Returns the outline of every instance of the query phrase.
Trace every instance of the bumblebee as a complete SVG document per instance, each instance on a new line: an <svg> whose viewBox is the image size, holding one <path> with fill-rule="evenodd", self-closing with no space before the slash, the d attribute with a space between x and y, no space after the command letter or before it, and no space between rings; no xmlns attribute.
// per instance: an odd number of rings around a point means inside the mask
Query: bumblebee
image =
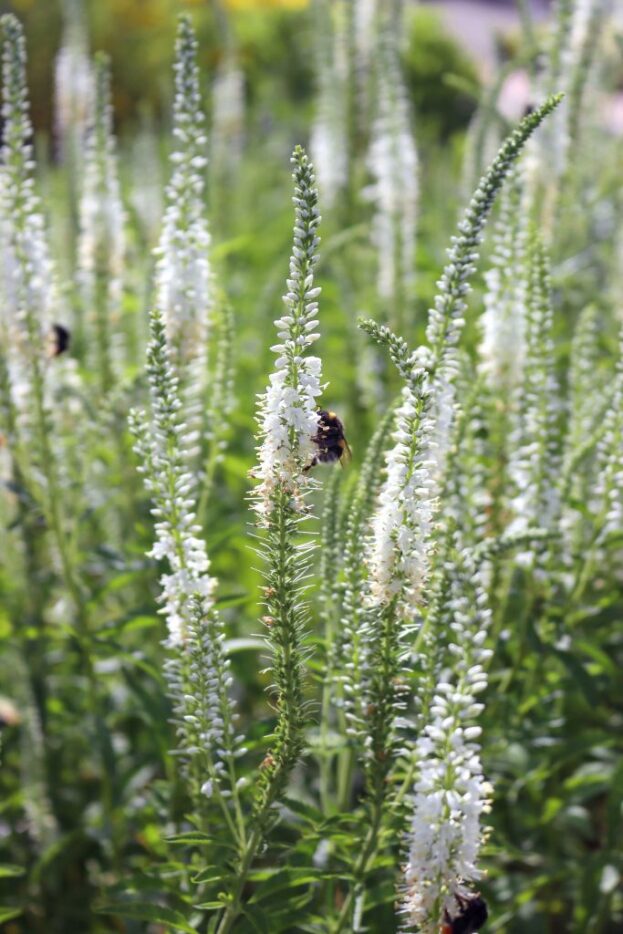
<svg viewBox="0 0 623 934"><path fill-rule="evenodd" d="M60 324L53 324L50 332L48 353L50 357L56 357L67 351L71 342L71 333L68 328Z"/></svg>
<svg viewBox="0 0 623 934"><path fill-rule="evenodd" d="M478 893L474 895L465 896L455 895L459 908L459 913L452 918L448 912L444 910L444 920L440 929L440 934L477 934L488 918L488 911L486 903Z"/></svg>
<svg viewBox="0 0 623 934"><path fill-rule="evenodd" d="M333 463L338 460L342 465L345 460L350 460L352 454L345 436L342 422L334 412L320 409L317 413L319 424L318 430L312 439L317 448L317 452L309 465L303 469L308 470L320 463Z"/></svg>

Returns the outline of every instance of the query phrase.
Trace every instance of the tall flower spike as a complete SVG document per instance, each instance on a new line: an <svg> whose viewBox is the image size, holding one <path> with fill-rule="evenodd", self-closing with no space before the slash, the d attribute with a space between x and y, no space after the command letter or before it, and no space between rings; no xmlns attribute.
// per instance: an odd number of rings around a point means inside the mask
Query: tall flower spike
<svg viewBox="0 0 623 934"><path fill-rule="evenodd" d="M140 470L153 500L157 540L151 555L159 560L166 557L172 573L163 575L161 581L163 593L163 612L167 619L170 645L179 645L187 639L187 603L192 595L198 594L206 600L210 600L215 583L209 572L209 564L204 541L198 537L195 510L195 481L186 457L186 425L181 415L182 407L179 391L179 382L170 359L164 323L160 310L156 308L150 314L150 341L147 352L147 371L150 388L152 418L149 424L134 412L132 424L137 440L136 448L143 462Z"/></svg>
<svg viewBox="0 0 623 934"><path fill-rule="evenodd" d="M136 440L135 449L141 460L139 468L151 497L157 539L150 554L158 560L166 560L170 570L161 577L163 613L167 620L169 657L166 664L167 678L174 705L182 755L196 767L191 772L200 788L209 796L217 788L226 771L230 774L237 741L233 732L232 705L227 693L231 682L228 663L223 650L223 624L214 607L213 592L216 582L209 572L209 563L205 545L195 518L196 502L195 482L188 463L186 433L178 382L170 358L162 315L157 307L150 315L150 341L147 354L147 366L151 403L151 419L134 411L130 413L130 426Z"/></svg>
<svg viewBox="0 0 623 934"><path fill-rule="evenodd" d="M94 96L94 78L89 55L87 30L83 0L62 0L64 26L61 46L55 62L55 124L62 161L69 164L73 178L82 162L84 135Z"/></svg>
<svg viewBox="0 0 623 934"><path fill-rule="evenodd" d="M26 50L22 27L15 17L9 15L2 17L3 45L3 87L2 112L4 127L0 172L0 213L2 217L3 259L5 273L3 314L7 340L10 381L21 434L31 441L29 459L47 479L48 484L54 486L57 478L50 457L51 436L50 393L52 371L46 364L46 344L53 322L60 320L54 275L39 198L35 192L32 129L28 113L28 98L26 80Z"/></svg>
<svg viewBox="0 0 623 934"><path fill-rule="evenodd" d="M78 275L83 313L87 318L87 345L91 352L94 372L99 375L101 391L106 392L112 387L115 369L114 361L119 357L119 321L125 248L124 214L120 193L110 94L110 69L108 57L100 52L96 57L95 73L96 77L94 103L90 116L85 151L84 183L79 206Z"/></svg>
<svg viewBox="0 0 623 934"><path fill-rule="evenodd" d="M401 910L410 929L416 926L419 934L438 934L445 910L455 916L460 908L456 898L469 896L468 885L482 876L476 864L483 837L480 817L489 810L490 786L484 779L477 740L482 730L475 723L484 706L475 699L486 688L487 680L484 665L492 653L484 645L491 616L482 584L482 572L467 555L459 552L453 557L455 567L446 599L452 611L450 627L452 641L449 646L452 663L437 683L426 724L414 750L419 773L413 790L411 823L406 842L408 861L405 869L404 892Z"/></svg>
<svg viewBox="0 0 623 934"><path fill-rule="evenodd" d="M403 358L400 369L404 379L403 404L398 413L394 444L387 457L387 477L381 494L379 511L376 518L371 566L373 595L378 602L387 603L400 594L416 605L428 577L432 531L440 482L443 478L445 457L450 440L454 413L454 384L458 370L457 345L462 331L470 278L474 271L484 227L496 196L528 138L559 102L561 96L554 96L525 118L502 145L490 168L481 181L458 227L459 235L453 238L448 262L438 283L438 293L429 315L427 334L429 346Z"/></svg>
<svg viewBox="0 0 623 934"><path fill-rule="evenodd" d="M552 333L553 317L547 259L541 242L535 230L529 243L527 277L526 358L523 381L519 394L518 423L509 457L509 473L515 485L516 493L513 503L515 518L511 527L514 532L524 531L527 527L538 526L551 530L558 515L559 505L557 482L559 471L559 423L561 407L556 377Z"/></svg>
<svg viewBox="0 0 623 934"><path fill-rule="evenodd" d="M319 358L306 355L307 348L317 340L318 289L313 285L313 271L316 261L319 217L313 169L304 151L298 146L293 155L295 190L294 198L295 210L294 239L285 302L287 313L276 322L280 343L271 348L278 355L268 390L259 403L260 446L257 476L261 482L255 493L255 505L263 532L261 550L265 558L265 596L267 640L272 652L271 664L278 721L266 766L261 770L256 797L256 818L260 826L267 821L271 806L283 791L302 748L304 723L302 635L307 615L301 596L302 584L308 573L308 555L312 542L298 541L298 529L305 512L304 497L310 485L306 470L312 463L315 449L313 439L320 429L316 400L321 391Z"/></svg>
<svg viewBox="0 0 623 934"><path fill-rule="evenodd" d="M623 334L620 339L620 354L616 365L613 394L605 418L603 434L597 449L597 481L596 485L598 498L594 509L597 531L601 542L611 534L620 534L623 523L623 460L621 453L623 446Z"/></svg>
<svg viewBox="0 0 623 934"><path fill-rule="evenodd" d="M311 131L310 147L317 173L319 186L326 206L330 208L348 184L349 164L348 115L348 60L345 28L346 4L333 5L324 0L316 0L316 98L316 112Z"/></svg>
<svg viewBox="0 0 623 934"><path fill-rule="evenodd" d="M166 204L159 244L156 253L156 302L164 320L173 362L183 368L184 386L192 385L193 396L197 399L205 385L205 363L212 297L209 257L210 238L205 213L205 176L207 139L201 103L200 78L197 62L197 42L189 17L181 16L179 20L174 68L175 78L175 95L173 111L173 132L175 147L171 155L172 174L166 192Z"/></svg>
<svg viewBox="0 0 623 934"><path fill-rule="evenodd" d="M482 337L480 348L480 369L489 388L504 397L519 384L524 353L525 325L524 317L525 293L521 272L525 260L527 211L522 210L522 189L519 172L514 168L501 195L499 214L494 230L491 266L485 273L486 289L484 297L484 311L481 317Z"/></svg>
<svg viewBox="0 0 623 934"><path fill-rule="evenodd" d="M262 482L256 491L255 508L260 516L268 516L272 507L272 496L277 489L291 490L296 510L303 510L303 492L309 484L303 470L311 464L316 450L313 439L319 429L317 402L321 389L321 358L307 355L307 350L320 336L316 333L319 289L314 286L313 273L317 258L316 253L319 240L316 234L320 219L317 206L318 199L312 165L300 146L293 153L295 192L293 200L295 205L294 241L287 284L288 290L284 298L287 313L276 321L279 342L271 348L277 355L269 387L260 400L258 421L261 443L258 451L259 465L254 474Z"/></svg>
<svg viewBox="0 0 623 934"><path fill-rule="evenodd" d="M388 29L383 36L383 41L379 56L379 73L377 79L376 116L367 160L374 182L363 192L374 205L372 236L378 257L377 288L379 296L390 308L389 317L393 327L400 328L407 319L405 311L413 292L415 277L415 239L419 192L418 177L418 156L411 124L412 117L401 71L399 54L393 32Z"/></svg>
<svg viewBox="0 0 623 934"><path fill-rule="evenodd" d="M245 122L245 82L244 73L237 63L234 53L230 50L226 54L215 75L212 93L213 98L211 135L212 139L211 154L211 162L214 167L217 178L229 178L239 164L243 154Z"/></svg>

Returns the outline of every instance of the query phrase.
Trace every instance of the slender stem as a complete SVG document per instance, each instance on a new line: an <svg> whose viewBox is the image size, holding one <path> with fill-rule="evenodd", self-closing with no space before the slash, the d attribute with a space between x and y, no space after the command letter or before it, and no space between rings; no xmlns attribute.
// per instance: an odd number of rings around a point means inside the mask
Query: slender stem
<svg viewBox="0 0 623 934"><path fill-rule="evenodd" d="M335 925L332 929L332 934L339 934L343 931L349 920L353 909L353 903L362 890L369 864L376 854L378 843L378 836L381 823L383 799L385 795L377 795L372 806L372 820L360 855L354 870L355 880L346 897Z"/></svg>
<svg viewBox="0 0 623 934"><path fill-rule="evenodd" d="M250 868L263 837L262 830L258 823L254 828L246 844L238 870L236 886L232 894L232 899L221 919L217 929L217 934L228 934L241 911L241 898Z"/></svg>

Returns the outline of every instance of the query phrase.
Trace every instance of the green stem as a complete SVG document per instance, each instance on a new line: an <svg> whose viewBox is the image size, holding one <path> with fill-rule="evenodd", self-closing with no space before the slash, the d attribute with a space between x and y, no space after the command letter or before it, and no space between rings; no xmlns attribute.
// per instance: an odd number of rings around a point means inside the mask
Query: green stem
<svg viewBox="0 0 623 934"><path fill-rule="evenodd" d="M376 854L378 845L378 837L381 823L384 795L381 791L375 799L372 806L372 820L360 855L354 870L355 880L346 897L335 925L332 929L332 934L339 934L343 931L349 920L353 910L355 900L362 892L369 865Z"/></svg>

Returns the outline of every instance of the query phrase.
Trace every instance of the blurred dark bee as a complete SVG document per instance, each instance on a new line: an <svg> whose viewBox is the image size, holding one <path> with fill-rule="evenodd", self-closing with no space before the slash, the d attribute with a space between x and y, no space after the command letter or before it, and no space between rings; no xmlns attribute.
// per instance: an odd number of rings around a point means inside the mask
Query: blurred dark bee
<svg viewBox="0 0 623 934"><path fill-rule="evenodd" d="M60 324L53 324L50 332L48 354L51 357L56 357L67 351L71 342L71 332L64 326Z"/></svg>
<svg viewBox="0 0 623 934"><path fill-rule="evenodd" d="M319 425L317 433L312 439L317 448L317 453L309 465L303 469L307 471L319 463L332 463L339 460L342 465L345 460L350 460L352 454L345 436L342 422L334 412L326 410L318 410Z"/></svg>
<svg viewBox="0 0 623 934"><path fill-rule="evenodd" d="M477 934L488 918L488 911L486 903L479 893L464 897L456 894L456 900L459 906L459 913L452 918L446 910L444 914L444 920L441 926L440 934Z"/></svg>

